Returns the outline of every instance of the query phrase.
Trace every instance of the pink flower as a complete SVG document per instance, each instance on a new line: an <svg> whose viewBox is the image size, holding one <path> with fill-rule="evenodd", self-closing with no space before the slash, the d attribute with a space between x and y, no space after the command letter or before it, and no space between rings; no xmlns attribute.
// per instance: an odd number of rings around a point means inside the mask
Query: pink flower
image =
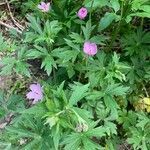
<svg viewBox="0 0 150 150"><path fill-rule="evenodd" d="M41 2L38 6L39 9L43 12L48 12L50 8L50 3Z"/></svg>
<svg viewBox="0 0 150 150"><path fill-rule="evenodd" d="M97 45L94 43L89 42L85 42L84 45L83 49L84 53L85 53L90 56L94 56L97 52Z"/></svg>
<svg viewBox="0 0 150 150"><path fill-rule="evenodd" d="M84 19L87 15L88 12L86 8L83 7L79 9L81 10L78 11L78 14L77 14L80 19Z"/></svg>
<svg viewBox="0 0 150 150"><path fill-rule="evenodd" d="M38 84L32 84L30 85L30 89L31 91L26 94L26 97L29 99L33 99L33 102L32 103L34 104L41 100L43 97L43 93L41 85L37 83Z"/></svg>

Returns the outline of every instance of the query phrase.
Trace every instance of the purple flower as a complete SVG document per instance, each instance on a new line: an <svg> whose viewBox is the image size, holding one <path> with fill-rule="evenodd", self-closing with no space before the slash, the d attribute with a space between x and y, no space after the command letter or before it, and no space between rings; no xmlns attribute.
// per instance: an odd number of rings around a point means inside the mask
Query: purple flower
<svg viewBox="0 0 150 150"><path fill-rule="evenodd" d="M85 53L90 56L94 56L97 52L97 45L94 43L89 42L85 42L84 45L83 49L84 53Z"/></svg>
<svg viewBox="0 0 150 150"><path fill-rule="evenodd" d="M77 14L80 19L84 19L87 15L88 12L86 8L83 7L79 9L81 10L78 11L78 14Z"/></svg>
<svg viewBox="0 0 150 150"><path fill-rule="evenodd" d="M39 9L43 12L48 12L50 8L50 3L41 2L38 6Z"/></svg>
<svg viewBox="0 0 150 150"><path fill-rule="evenodd" d="M26 97L29 99L33 99L33 102L32 103L34 104L41 100L43 97L43 93L41 85L37 83L38 84L32 84L30 85L30 89L31 91L26 94Z"/></svg>

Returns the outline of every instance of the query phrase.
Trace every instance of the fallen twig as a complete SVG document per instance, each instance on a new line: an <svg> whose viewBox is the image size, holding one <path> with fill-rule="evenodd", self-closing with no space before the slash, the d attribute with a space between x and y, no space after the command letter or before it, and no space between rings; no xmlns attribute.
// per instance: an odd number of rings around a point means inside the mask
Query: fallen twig
<svg viewBox="0 0 150 150"><path fill-rule="evenodd" d="M6 4L5 2L1 2L0 5L0 6Z"/></svg>
<svg viewBox="0 0 150 150"><path fill-rule="evenodd" d="M0 129L4 129L11 121L14 114L13 113L9 113L3 120L0 120Z"/></svg>
<svg viewBox="0 0 150 150"><path fill-rule="evenodd" d="M7 28L16 30L18 33L22 34L22 30L21 32L19 29L5 23L1 21L0 20L0 25L5 26Z"/></svg>
<svg viewBox="0 0 150 150"><path fill-rule="evenodd" d="M24 29L24 27L17 22L14 18L12 13L10 7L8 0L5 0L6 3L9 11L10 16L13 22L19 29L23 31Z"/></svg>

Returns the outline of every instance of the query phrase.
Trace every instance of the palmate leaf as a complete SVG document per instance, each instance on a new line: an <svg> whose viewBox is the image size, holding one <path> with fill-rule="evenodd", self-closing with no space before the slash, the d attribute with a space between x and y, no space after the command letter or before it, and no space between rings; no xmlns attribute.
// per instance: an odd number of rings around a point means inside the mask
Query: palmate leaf
<svg viewBox="0 0 150 150"><path fill-rule="evenodd" d="M104 43L106 39L108 39L106 36L102 35L95 35L97 36L93 36L90 40L92 42L97 43L95 44L105 45L105 43ZM101 53L103 53L102 51Z"/></svg>
<svg viewBox="0 0 150 150"><path fill-rule="evenodd" d="M59 145L60 135L59 131L57 132L56 132L53 138L54 146L56 150L58 150Z"/></svg>
<svg viewBox="0 0 150 150"><path fill-rule="evenodd" d="M99 146L90 139L82 134L83 133L73 133L67 137L63 143L64 144L66 144L65 148L63 149L68 150L75 150L79 149L90 150L96 150L100 148L100 146Z"/></svg>
<svg viewBox="0 0 150 150"><path fill-rule="evenodd" d="M11 150L12 148L11 143L6 143L2 141L0 141L0 149L3 150Z"/></svg>
<svg viewBox="0 0 150 150"><path fill-rule="evenodd" d="M64 149L65 150L77 150L79 147L81 143L81 137L80 133L73 133L71 134L65 138L62 144L65 144L66 145Z"/></svg>
<svg viewBox="0 0 150 150"><path fill-rule="evenodd" d="M46 48L45 47L41 47L37 45L34 45L35 48L34 49L30 49L28 53L27 54L28 57L32 59L37 58L43 58L48 55L48 52Z"/></svg>
<svg viewBox="0 0 150 150"><path fill-rule="evenodd" d="M83 43L84 39L83 38L80 34L72 32L69 36L71 37L73 42L76 43Z"/></svg>
<svg viewBox="0 0 150 150"><path fill-rule="evenodd" d="M80 51L80 46L76 44L74 44L71 40L65 39L64 39L67 45L74 49L78 51Z"/></svg>
<svg viewBox="0 0 150 150"><path fill-rule="evenodd" d="M41 145L41 139L35 139L31 141L26 144L22 149L23 150L29 150L33 149L33 146L35 149L35 145L38 145L39 148Z"/></svg>
<svg viewBox="0 0 150 150"><path fill-rule="evenodd" d="M83 145L83 149L86 150L102 150L102 147L99 145L95 143L90 139L86 137L85 136L82 140Z"/></svg>
<svg viewBox="0 0 150 150"><path fill-rule="evenodd" d="M7 57L2 59L2 64L4 65L1 70L0 75L11 75L11 74L13 70L14 64L15 66L16 61L14 57Z"/></svg>
<svg viewBox="0 0 150 150"><path fill-rule="evenodd" d="M86 121L88 122L90 118L93 118L92 114L88 111L87 110L76 107L71 108L82 118Z"/></svg>
<svg viewBox="0 0 150 150"><path fill-rule="evenodd" d="M54 49L52 52L52 55L59 58L58 61L60 65L60 66L67 63L68 66L69 64L68 63L69 61L74 62L76 59L79 53L79 47L78 46L75 48L74 46L74 49L76 49L77 50L70 50L71 49L67 47ZM74 43L73 45L68 45L71 47L76 45L74 45Z"/></svg>
<svg viewBox="0 0 150 150"><path fill-rule="evenodd" d="M0 35L0 51L5 51L7 48L7 42L5 42L3 37L1 32Z"/></svg>
<svg viewBox="0 0 150 150"><path fill-rule="evenodd" d="M150 118L147 117L149 116L147 116L143 113L139 113L138 115L137 113L138 119L138 123L136 125L137 127L141 127L142 129L143 131L145 127L149 122L150 125Z"/></svg>
<svg viewBox="0 0 150 150"><path fill-rule="evenodd" d="M125 95L128 91L129 89L129 87L125 87L119 84L111 84L113 85L109 85L106 90L105 93L106 95L117 96Z"/></svg>
<svg viewBox="0 0 150 150"><path fill-rule="evenodd" d="M29 27L30 27L36 32L41 35L43 34L42 29L40 25L40 20L35 18L35 17L28 15L27 18L28 19L30 23L29 22Z"/></svg>
<svg viewBox="0 0 150 150"><path fill-rule="evenodd" d="M85 27L83 26L81 26L82 30L84 35L85 41L90 39L91 34L95 27L95 25L92 26L91 21L91 20L90 20L87 22Z"/></svg>
<svg viewBox="0 0 150 150"><path fill-rule="evenodd" d="M49 22L48 20L45 24L44 31L44 35L48 35L47 36L46 38L50 39L54 39L57 34L61 29L61 27L58 21L56 20Z"/></svg>
<svg viewBox="0 0 150 150"><path fill-rule="evenodd" d="M30 77L29 64L25 63L27 62L21 61L17 61L16 66L15 64L15 69L16 73L24 75Z"/></svg>
<svg viewBox="0 0 150 150"><path fill-rule="evenodd" d="M105 121L104 126L104 127L106 131L105 132L110 136L112 134L118 135L117 134L117 127L115 123L114 125L114 123L109 121Z"/></svg>
<svg viewBox="0 0 150 150"><path fill-rule="evenodd" d="M39 103L39 104L33 106L33 107L26 109L25 109L22 111L19 112L22 114L34 115L35 117L39 117L40 118L45 115L47 109L45 105L43 103Z"/></svg>
<svg viewBox="0 0 150 150"><path fill-rule="evenodd" d="M94 137L102 137L106 135L106 128L105 128L102 126L89 130L86 134L87 136L91 138Z"/></svg>
<svg viewBox="0 0 150 150"><path fill-rule="evenodd" d="M65 150L70 150L68 149L75 150L79 149L90 150L101 150L103 149L101 145L96 144L92 139L94 137L101 137L105 136L106 131L104 127L97 127L97 128L90 130L86 132L72 133L66 137L62 144L63 144L67 145L65 146Z"/></svg>
<svg viewBox="0 0 150 150"><path fill-rule="evenodd" d="M107 95L105 96L104 97L104 102L107 108L109 108L110 111L111 109L111 118L109 119L114 120L117 118L118 118L118 110L117 110L119 107L117 103L114 98L108 95Z"/></svg>
<svg viewBox="0 0 150 150"><path fill-rule="evenodd" d="M56 64L52 56L51 55L47 55L42 62L41 67L41 68L45 68L44 69L47 73L48 77L49 76L51 72L53 67L57 68Z"/></svg>
<svg viewBox="0 0 150 150"><path fill-rule="evenodd" d="M142 130L139 128L132 127L131 129L130 127L130 130L132 134L132 136L127 139L127 142L130 144L132 144L134 149L141 149L144 142L144 146L146 141L144 141L143 140L144 135L145 136ZM143 150L149 150L147 148ZM143 141L143 143L141 142Z"/></svg>
<svg viewBox="0 0 150 150"><path fill-rule="evenodd" d="M19 128L18 127L14 127L10 126L11 127L7 127L6 130L11 133L16 134L17 139L18 138L21 137L19 138L24 137L25 137L28 138L26 137L31 138L36 138L34 137L38 138L39 136L39 135L28 130Z"/></svg>
<svg viewBox="0 0 150 150"><path fill-rule="evenodd" d="M75 85L71 86L71 87L73 91L71 96L69 100L69 103L72 107L72 105L76 105L78 101L80 101L83 97L84 99L85 94L86 95L89 88L89 84L84 85L78 84L80 83L75 83Z"/></svg>
<svg viewBox="0 0 150 150"><path fill-rule="evenodd" d="M43 52L41 52L35 49L32 49L32 51L31 49L27 55L29 58L34 58L32 59L36 58L40 58L44 55Z"/></svg>
<svg viewBox="0 0 150 150"><path fill-rule="evenodd" d="M68 74L69 78L73 77L74 74L75 76L75 72L73 67L75 67L71 64L73 63L68 63L68 65L66 69Z"/></svg>
<svg viewBox="0 0 150 150"><path fill-rule="evenodd" d="M137 115L132 111L128 111L128 112L125 110L123 110L119 112L119 116L118 120L117 120L119 124L123 124L123 128L126 130L129 130L129 127L134 126L136 125Z"/></svg>

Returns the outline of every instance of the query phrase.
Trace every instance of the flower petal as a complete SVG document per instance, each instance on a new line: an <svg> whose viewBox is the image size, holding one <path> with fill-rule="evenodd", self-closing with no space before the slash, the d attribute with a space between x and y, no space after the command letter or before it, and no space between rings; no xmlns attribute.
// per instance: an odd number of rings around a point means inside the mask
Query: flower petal
<svg viewBox="0 0 150 150"><path fill-rule="evenodd" d="M78 11L78 14L77 14L80 19L84 19L87 15L88 12L86 8L83 7L79 9L81 10Z"/></svg>
<svg viewBox="0 0 150 150"><path fill-rule="evenodd" d="M42 88L40 84L36 83L38 84L31 84L30 87L31 91L32 91L36 93L41 93L42 92Z"/></svg>
<svg viewBox="0 0 150 150"><path fill-rule="evenodd" d="M83 48L84 53L86 53L88 55L92 56L96 54L97 52L97 45L95 43L85 42Z"/></svg>
<svg viewBox="0 0 150 150"><path fill-rule="evenodd" d="M30 91L30 92L27 93L26 96L28 99L34 99L35 95L35 93Z"/></svg>

